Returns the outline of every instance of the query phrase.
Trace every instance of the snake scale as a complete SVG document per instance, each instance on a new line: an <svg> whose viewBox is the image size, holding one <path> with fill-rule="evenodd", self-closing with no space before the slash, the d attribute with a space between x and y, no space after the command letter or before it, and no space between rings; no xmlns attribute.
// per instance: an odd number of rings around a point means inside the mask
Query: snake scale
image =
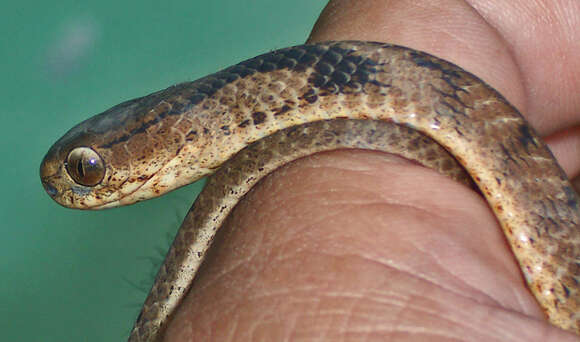
<svg viewBox="0 0 580 342"><path fill-rule="evenodd" d="M75 126L53 145L44 158L40 170L42 182L49 195L63 206L82 209L97 209L129 204L160 195L218 170L188 213L161 268L130 336L129 341L153 341L159 339L171 315L186 293L218 229L230 211L251 187L272 170L297 158L318 152L341 148L361 148L396 153L469 184L458 163L465 169L496 215L531 291L553 325L578 333L580 329L580 242L578 197L549 150L513 106L477 77L448 62L412 49L376 42L339 41L302 45L269 52L195 81L179 84L149 95L122 103Z"/></svg>

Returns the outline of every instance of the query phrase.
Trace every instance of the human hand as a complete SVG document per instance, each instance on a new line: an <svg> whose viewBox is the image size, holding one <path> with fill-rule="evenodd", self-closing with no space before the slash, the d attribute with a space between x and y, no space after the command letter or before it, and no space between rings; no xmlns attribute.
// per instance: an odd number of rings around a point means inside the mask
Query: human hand
<svg viewBox="0 0 580 342"><path fill-rule="evenodd" d="M299 160L275 172L262 182L240 203L223 228L224 234L214 245L191 290L167 332L168 341L205 340L374 340L567 341L576 341L577 337L550 326L525 286L520 272L497 223L484 200L472 191L442 176L394 156L362 151L337 151ZM452 61L482 78L499 91L525 115L546 140L569 174L577 174L580 162L572 147L578 144L578 130L571 129L579 119L580 53L579 40L580 8L576 0L539 3L527 1L400 1L342 0L329 3L310 40L349 39L385 41L419 49Z"/></svg>

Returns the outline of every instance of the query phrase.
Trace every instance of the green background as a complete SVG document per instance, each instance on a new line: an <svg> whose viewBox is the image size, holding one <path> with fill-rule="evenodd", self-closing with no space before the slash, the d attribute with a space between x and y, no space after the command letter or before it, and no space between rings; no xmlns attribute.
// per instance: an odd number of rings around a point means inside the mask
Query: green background
<svg viewBox="0 0 580 342"><path fill-rule="evenodd" d="M172 237L199 188L199 184L184 188L164 197L128 207L97 212L77 211L60 207L45 194L38 177L38 165L49 146L73 125L122 101L147 94L179 82L196 79L242 60L270 50L304 42L326 0L274 1L270 0L154 1L118 1L103 0L94 2L72 1L1 2L0 7L0 72L1 78L0 113L2 125L0 178L2 186L0 217L0 341L121 341L126 338Z"/></svg>

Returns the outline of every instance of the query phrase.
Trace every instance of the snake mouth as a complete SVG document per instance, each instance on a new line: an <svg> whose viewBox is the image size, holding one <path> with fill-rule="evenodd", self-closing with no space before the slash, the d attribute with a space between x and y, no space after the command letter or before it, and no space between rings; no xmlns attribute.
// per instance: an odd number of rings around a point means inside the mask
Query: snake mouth
<svg viewBox="0 0 580 342"><path fill-rule="evenodd" d="M58 172L58 168L54 166L49 157L48 153L43 159L41 163L39 171L42 185L48 195L54 200L58 202L58 197L60 193L57 186L55 186L53 182L53 178L57 176Z"/></svg>
<svg viewBox="0 0 580 342"><path fill-rule="evenodd" d="M43 179L44 180L41 180L43 186L46 192L50 197L54 199L58 194L59 193L57 188L52 185L47 181Z"/></svg>

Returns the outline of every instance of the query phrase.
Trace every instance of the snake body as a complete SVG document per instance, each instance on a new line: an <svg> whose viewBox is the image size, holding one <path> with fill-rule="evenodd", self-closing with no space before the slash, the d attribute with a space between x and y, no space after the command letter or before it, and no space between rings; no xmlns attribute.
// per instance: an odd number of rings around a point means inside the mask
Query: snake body
<svg viewBox="0 0 580 342"><path fill-rule="evenodd" d="M160 338L169 318L188 290L217 230L237 202L261 178L276 168L302 156L338 148L363 148L397 153L469 184L457 163L463 166L488 202L500 223L530 289L552 324L576 333L580 332L580 242L578 197L549 150L523 118L502 96L473 75L450 63L421 52L384 43L341 41L296 46L264 54L193 82L179 84L147 96L122 103L74 127L52 146L42 162L41 177L45 190L61 205L83 209L96 209L128 204L156 196L191 182L218 169L186 217L162 266L130 337L130 341L153 341Z"/></svg>

